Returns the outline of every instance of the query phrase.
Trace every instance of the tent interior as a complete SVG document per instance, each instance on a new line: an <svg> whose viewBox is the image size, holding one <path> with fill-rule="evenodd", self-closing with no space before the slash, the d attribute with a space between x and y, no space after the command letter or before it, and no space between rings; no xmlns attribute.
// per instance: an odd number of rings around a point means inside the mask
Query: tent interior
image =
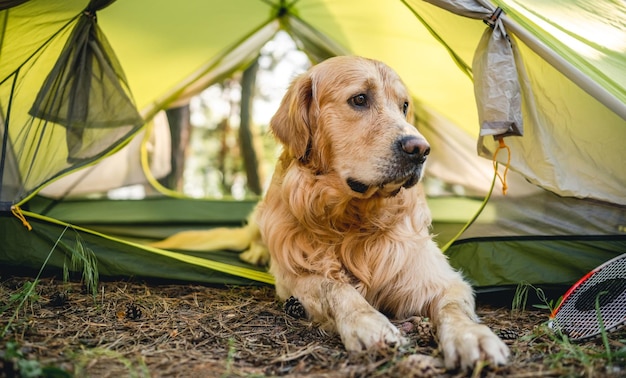
<svg viewBox="0 0 626 378"><path fill-rule="evenodd" d="M232 251L197 252L164 250L146 245L181 230L242 225L267 185L278 149L266 127L291 79L311 65L335 55L360 55L384 61L400 74L414 97L416 124L433 147L424 181L433 218L433 233L454 266L462 271L479 292L510 290L523 282L541 286L569 285L599 264L626 251L626 74L626 6L622 2L578 0L375 1L323 0L142 1L74 0L61 2L0 0L0 261L4 272L31 270L62 271L78 248L95 255L100 276L201 282L211 284L270 284L274 281L264 268L242 263Z"/></svg>

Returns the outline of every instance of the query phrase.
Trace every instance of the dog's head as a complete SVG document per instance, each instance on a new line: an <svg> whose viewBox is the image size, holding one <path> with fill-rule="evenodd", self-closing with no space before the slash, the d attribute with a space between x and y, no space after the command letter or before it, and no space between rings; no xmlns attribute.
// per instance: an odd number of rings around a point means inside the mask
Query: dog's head
<svg viewBox="0 0 626 378"><path fill-rule="evenodd" d="M410 95L399 77L391 68L380 62L360 57L343 56L329 59L315 66L292 83L270 125L274 134L284 146L286 153L317 174L335 173L340 179L344 190L354 197L367 198L377 193L387 196L398 194L402 187L409 188L420 180L430 147L425 139L410 122L412 110Z"/></svg>

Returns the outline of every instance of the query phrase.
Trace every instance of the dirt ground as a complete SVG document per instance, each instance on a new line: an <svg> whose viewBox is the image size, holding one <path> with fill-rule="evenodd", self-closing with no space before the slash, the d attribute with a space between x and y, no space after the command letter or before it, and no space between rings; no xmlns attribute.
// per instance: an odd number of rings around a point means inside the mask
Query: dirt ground
<svg viewBox="0 0 626 378"><path fill-rule="evenodd" d="M338 337L325 334L308 322L286 313L271 287L209 287L190 284L162 285L120 281L99 283L96 298L78 283L66 283L54 278L42 279L23 305L19 306L24 288L33 278L5 277L0 278L0 325L5 335L0 341L0 377L70 377L227 377L298 376L321 377L493 377L497 376L518 377L567 376L612 377L626 376L626 332L620 331L609 333L606 345L601 338L581 343L567 342L547 328L548 311L544 309L513 310L479 303L478 312L483 321L503 337L512 350L511 363L502 367L478 366L470 372L443 370L428 319L416 318L394 321L410 340L410 344L385 352L350 354L344 350Z"/></svg>

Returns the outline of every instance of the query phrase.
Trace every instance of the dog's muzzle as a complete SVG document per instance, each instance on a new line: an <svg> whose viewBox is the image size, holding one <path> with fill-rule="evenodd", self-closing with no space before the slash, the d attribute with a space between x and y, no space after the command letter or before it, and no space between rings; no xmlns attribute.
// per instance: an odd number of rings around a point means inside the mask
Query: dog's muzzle
<svg viewBox="0 0 626 378"><path fill-rule="evenodd" d="M393 147L393 153L391 159L383 164L381 179L377 182L373 184L368 184L353 178L348 178L346 182L352 191L363 195L375 186L380 190L388 193L388 196L394 196L399 192L401 188L409 188L417 184L421 178L424 164L430 151L430 146L424 139L413 136L406 136L397 140Z"/></svg>

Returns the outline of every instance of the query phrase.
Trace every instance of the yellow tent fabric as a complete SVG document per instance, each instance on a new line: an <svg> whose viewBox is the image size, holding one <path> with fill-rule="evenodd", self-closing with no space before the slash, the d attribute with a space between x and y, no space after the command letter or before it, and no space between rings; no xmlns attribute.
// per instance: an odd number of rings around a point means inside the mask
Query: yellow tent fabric
<svg viewBox="0 0 626 378"><path fill-rule="evenodd" d="M161 122L159 112L169 106L181 104L213 82L248 65L259 49L280 30L287 31L314 62L336 54L356 54L384 61L398 72L414 95L421 128L433 147L427 174L481 195L487 192L493 172L490 160L499 142L479 129L485 118L479 110L474 80L485 74L476 74L488 38L497 30L517 72L523 135L504 138L511 151L511 169L519 173L520 181L528 181L557 195L539 196L535 209L541 209L545 201L557 202L560 197L573 197L558 208L561 215L577 207L577 226L583 225L588 204L597 202L613 216L594 220L593 232L602 236L624 234L624 214L618 210L626 204L626 175L623 145L626 140L626 21L626 6L623 2L582 0L427 0L192 0L180 2L165 0L110 1L106 0L26 1L0 0L0 212L8 211L12 205L26 203L38 192L55 198L104 190L123 184L147 182L142 164L150 160L154 174L166 172L166 167L157 167L159 146L167 146L167 125ZM57 119L31 111L39 93L59 62L73 31L83 24L97 25L99 31L91 42L106 47L104 61L116 78L106 85L133 103L142 119L128 122L119 128L98 127L87 130L93 134L73 133ZM73 153L67 142L78 135L83 145L98 147L85 153ZM537 189L511 183L509 193L513 201ZM491 89L500 90L498 79L512 80L513 73L498 76L497 70L486 75L496 80ZM561 223L554 233L572 228ZM146 124L154 132L144 135ZM507 211L518 217L515 206ZM140 154L150 149L150 159ZM497 158L504 163L507 159L504 153Z"/></svg>
<svg viewBox="0 0 626 378"><path fill-rule="evenodd" d="M172 2L160 1L116 2L97 12L98 24L108 39L123 69L138 109L147 121L158 111L200 90L198 78L206 85L235 69L243 67L254 57L255 51L279 29L285 29L297 38L298 34L317 37L308 45L323 46L328 53L350 53L383 60L399 72L429 119L444 118L463 132L454 138L477 137L479 129L471 66L480 38L488 27L479 19L460 16L440 7L446 1L434 1L435 5L420 1L367 1L329 0L269 1L253 0ZM562 195L593 198L621 204L626 203L622 190L626 183L619 152L626 133L624 117L616 107L624 107L626 82L620 70L626 65L624 61L624 4L608 1L592 4L588 1L565 2L561 0L524 2L508 1L491 4L478 1L464 1L484 11L501 5L511 42L519 47L517 61L528 72L529 82L523 84L523 115L527 135L522 138L514 137L507 141L512 148L512 167L537 184ZM61 27L73 20L89 3L83 0L68 1L58 4L37 0L2 11L3 28L0 72L3 107L8 105L10 75L49 39L43 59L53 61L63 43ZM592 83L610 98L597 100L569 79L575 76ZM553 67L535 45L543 46L561 62L575 67L575 75ZM22 91L37 89L47 71L29 72ZM480 141L479 154L490 158L498 144L488 137ZM592 28L612 37L605 44L580 21L584 19L594 23ZM445 177L468 183L459 172ZM473 177L483 186L488 177ZM576 42L576 46L569 46L563 35ZM36 175L37 180L46 182L47 178ZM13 122L19 110L14 107ZM591 179L596 185L583 185Z"/></svg>

